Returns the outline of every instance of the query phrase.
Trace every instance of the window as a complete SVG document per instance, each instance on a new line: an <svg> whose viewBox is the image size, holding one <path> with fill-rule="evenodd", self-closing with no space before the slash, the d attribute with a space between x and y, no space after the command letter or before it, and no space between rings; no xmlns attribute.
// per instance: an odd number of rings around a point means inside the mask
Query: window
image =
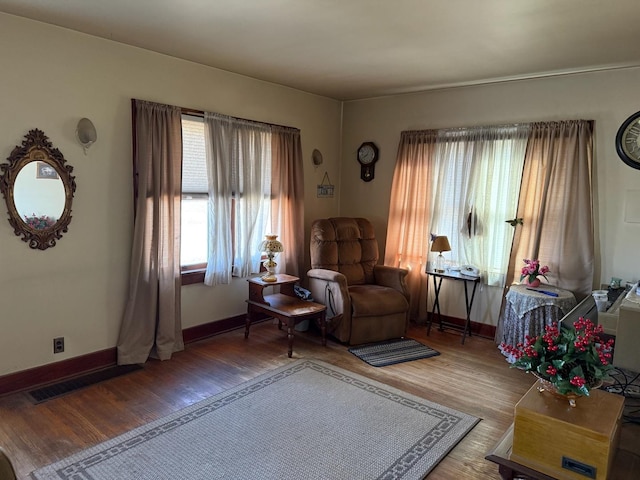
<svg viewBox="0 0 640 480"><path fill-rule="evenodd" d="M207 262L208 248L208 194L205 149L204 126L203 118L190 115L182 115L183 154L182 171L181 235L181 267L183 271L204 270Z"/></svg>
<svg viewBox="0 0 640 480"><path fill-rule="evenodd" d="M448 236L452 250L450 257L452 261L462 264L475 264L486 276L486 283L490 285L504 285L514 228L506 222L515 217L528 132L528 127L510 126L505 127L483 127L467 129L444 130L439 132L434 157L435 179L433 193L433 214L430 227L433 234Z"/></svg>
<svg viewBox="0 0 640 480"><path fill-rule="evenodd" d="M183 156L182 170L181 267L183 274L183 283L194 283L203 281L209 285L229 282L232 276L245 277L259 270L261 255L259 245L266 233L272 233L271 203L272 199L272 144L275 135L270 125L205 112L204 117L182 114Z"/></svg>
<svg viewBox="0 0 640 480"><path fill-rule="evenodd" d="M160 233L170 238L180 235L180 252L159 251L163 261L179 263L183 284L202 282L211 285L230 283L233 276L247 277L260 270L261 253L259 246L265 234L276 234L288 247L280 257L277 271L298 275L304 260L304 218L302 153L299 129L167 105L157 104L133 99L133 167L134 206L151 204L151 209L135 208L133 214L144 213L144 241ZM151 133L142 131L144 142L138 143L138 126L146 127L146 119L138 116L151 114L169 120ZM138 156L141 150L144 158L144 179L140 187ZM181 212L179 226L168 216L178 204ZM165 153L161 146L182 145L182 151ZM165 198L170 205L170 212L157 215ZM180 191L176 192L177 167L182 172ZM145 189L145 202L140 201L139 188Z"/></svg>

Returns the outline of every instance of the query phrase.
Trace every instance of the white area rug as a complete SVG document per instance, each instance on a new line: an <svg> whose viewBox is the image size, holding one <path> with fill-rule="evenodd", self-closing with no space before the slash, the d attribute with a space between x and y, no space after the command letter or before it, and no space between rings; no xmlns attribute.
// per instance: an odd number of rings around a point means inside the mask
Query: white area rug
<svg viewBox="0 0 640 480"><path fill-rule="evenodd" d="M477 418L455 411L320 361L298 360L227 391L31 473L33 479L105 480L212 479L273 479L364 480L421 479L477 424Z"/></svg>

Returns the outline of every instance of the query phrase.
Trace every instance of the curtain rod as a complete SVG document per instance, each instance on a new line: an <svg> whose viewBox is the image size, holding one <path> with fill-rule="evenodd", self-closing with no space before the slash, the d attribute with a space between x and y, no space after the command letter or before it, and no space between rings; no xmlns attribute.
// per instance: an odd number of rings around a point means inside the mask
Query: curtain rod
<svg viewBox="0 0 640 480"><path fill-rule="evenodd" d="M230 118L242 121L250 122L267 126L272 127L276 127L293 130L300 131L300 129L293 127L271 123L253 120L234 116L226 115ZM177 106L183 114L187 114L196 116L200 116L204 117L205 111L191 108ZM216 112L210 112L213 113L218 113Z"/></svg>

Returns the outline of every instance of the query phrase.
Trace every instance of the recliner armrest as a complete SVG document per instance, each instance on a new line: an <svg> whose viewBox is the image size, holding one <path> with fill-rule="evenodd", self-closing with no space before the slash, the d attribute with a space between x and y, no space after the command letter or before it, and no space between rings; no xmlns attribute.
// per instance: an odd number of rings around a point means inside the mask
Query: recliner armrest
<svg viewBox="0 0 640 480"><path fill-rule="evenodd" d="M337 329L341 330L337 337L349 338L351 329L351 299L349 294L346 276L342 273L326 269L312 269L307 272L308 283L309 289L315 301L327 306L327 319L328 323L327 328L328 333L332 333Z"/></svg>
<svg viewBox="0 0 640 480"><path fill-rule="evenodd" d="M341 287L347 288L347 281L345 275L339 272L331 270L325 269L312 269L307 272L307 276L310 278L314 278L327 281L339 283Z"/></svg>
<svg viewBox="0 0 640 480"><path fill-rule="evenodd" d="M379 285L392 288L400 292L409 300L409 290L406 281L406 277L408 274L408 270L396 267L381 265L376 265L374 268L374 274L376 282Z"/></svg>

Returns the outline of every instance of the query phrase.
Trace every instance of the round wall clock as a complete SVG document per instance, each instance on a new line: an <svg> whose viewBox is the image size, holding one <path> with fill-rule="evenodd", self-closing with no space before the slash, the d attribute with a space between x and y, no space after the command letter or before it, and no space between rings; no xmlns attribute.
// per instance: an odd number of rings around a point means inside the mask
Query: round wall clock
<svg viewBox="0 0 640 480"><path fill-rule="evenodd" d="M615 142L617 152L623 162L636 169L640 169L640 112L636 112L627 119L620 127L617 133Z"/></svg>
<svg viewBox="0 0 640 480"><path fill-rule="evenodd" d="M379 152L377 146L372 142L365 142L358 148L357 155L357 159L361 166L361 179L366 182L368 182L374 179L375 169L375 163L378 159Z"/></svg>

